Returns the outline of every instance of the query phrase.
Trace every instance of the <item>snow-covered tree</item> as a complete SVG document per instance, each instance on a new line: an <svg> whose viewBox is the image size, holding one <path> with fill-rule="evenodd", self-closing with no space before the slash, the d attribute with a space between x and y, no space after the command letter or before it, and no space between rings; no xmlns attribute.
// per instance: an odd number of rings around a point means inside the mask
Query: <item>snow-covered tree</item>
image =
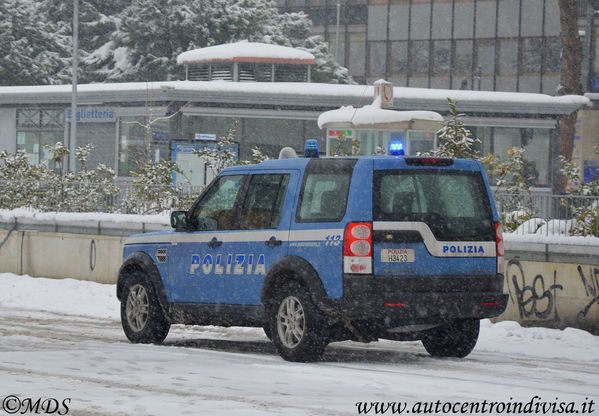
<svg viewBox="0 0 599 416"><path fill-rule="evenodd" d="M444 123L444 125L438 133L439 143L438 148L432 153L437 156L456 158L477 158L479 153L478 149L481 143L481 140L473 136L470 130L465 127L463 120L464 114L459 113L455 102L449 98L447 98L450 109L450 117Z"/></svg>
<svg viewBox="0 0 599 416"><path fill-rule="evenodd" d="M120 23L109 44L94 54L97 60L112 60L111 65L106 65L100 70L109 80L126 81L147 81L181 79L184 75L183 67L176 64L176 57L182 52L197 48L244 40L276 44L303 49L315 55L316 63L313 73L313 81L320 82L349 83L353 82L347 69L340 66L329 51L326 43L320 37L310 36L311 20L303 13L287 13L279 15L275 2L270 0L134 0L120 15Z"/></svg>
<svg viewBox="0 0 599 416"><path fill-rule="evenodd" d="M220 136L213 147L207 146L203 149L194 151L194 154L201 158L212 172L213 176L215 176L224 168L235 165L237 162L237 158L235 152L231 150L235 144L235 140L239 126L239 120L235 120L232 125L223 136Z"/></svg>
<svg viewBox="0 0 599 416"><path fill-rule="evenodd" d="M314 54L316 61L311 78L316 82L349 83L353 82L347 69L338 64L321 37L310 36L311 20L303 13L286 13L279 15L276 2L272 0L81 0L79 8L79 82L176 80L184 77L184 68L176 64L176 58L180 53L192 49L243 40L271 43L303 49ZM59 0L5 0L0 3L0 85L27 85L69 83L71 79L72 33L73 3Z"/></svg>
<svg viewBox="0 0 599 416"><path fill-rule="evenodd" d="M312 71L312 82L329 83L350 84L354 82L349 74L349 70L339 64L334 56L330 51L327 43L319 36L310 36L310 31L312 23L308 16L302 12L296 12L292 13L286 13L275 16L276 24L267 28L267 33L257 41L282 45L295 48L302 49L313 54L315 58L315 65Z"/></svg>
<svg viewBox="0 0 599 416"><path fill-rule="evenodd" d="M47 20L42 3L24 0L3 0L0 4L0 85L20 85L53 84L65 82L70 76L70 35L64 26Z"/></svg>

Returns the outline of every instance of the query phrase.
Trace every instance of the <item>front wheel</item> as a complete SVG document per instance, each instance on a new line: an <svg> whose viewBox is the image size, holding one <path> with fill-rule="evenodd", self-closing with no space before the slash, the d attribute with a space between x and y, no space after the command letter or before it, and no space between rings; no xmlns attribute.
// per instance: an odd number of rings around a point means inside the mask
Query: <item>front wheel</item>
<svg viewBox="0 0 599 416"><path fill-rule="evenodd" d="M132 343L149 343L160 344L166 337L170 328L170 324L166 319L152 285L142 274L136 273L127 280L121 298L121 323L126 336Z"/></svg>
<svg viewBox="0 0 599 416"><path fill-rule="evenodd" d="M327 344L326 324L322 313L314 303L306 290L296 283L289 283L279 290L269 308L268 315L270 331L272 340L281 356L287 361L307 362L316 361L323 353Z"/></svg>
<svg viewBox="0 0 599 416"><path fill-rule="evenodd" d="M476 319L460 319L427 331L422 338L422 342L427 352L434 357L448 357L463 358L470 354L474 348L478 338L480 326L480 321Z"/></svg>

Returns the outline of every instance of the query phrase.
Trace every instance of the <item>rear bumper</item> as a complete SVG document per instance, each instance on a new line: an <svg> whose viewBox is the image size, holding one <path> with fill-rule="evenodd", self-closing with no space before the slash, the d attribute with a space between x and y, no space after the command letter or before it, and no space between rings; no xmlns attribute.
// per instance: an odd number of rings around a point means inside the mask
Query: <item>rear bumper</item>
<svg viewBox="0 0 599 416"><path fill-rule="evenodd" d="M503 275L483 276L374 276L344 275L344 296L335 302L335 309L345 317L353 320L368 321L375 325L389 328L409 324L434 324L460 318L474 318L479 319L493 317L501 314L506 308L508 295L503 294Z"/></svg>

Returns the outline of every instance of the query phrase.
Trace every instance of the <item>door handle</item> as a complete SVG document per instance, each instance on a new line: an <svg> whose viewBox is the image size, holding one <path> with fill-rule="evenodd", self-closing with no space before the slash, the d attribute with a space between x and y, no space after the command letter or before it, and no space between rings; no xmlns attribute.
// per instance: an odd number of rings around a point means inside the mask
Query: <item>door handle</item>
<svg viewBox="0 0 599 416"><path fill-rule="evenodd" d="M219 247L221 246L223 242L216 239L218 238L214 237L209 243L208 241L208 246L211 247Z"/></svg>
<svg viewBox="0 0 599 416"><path fill-rule="evenodd" d="M282 241L277 239L274 236L269 239L270 240L265 241L265 244L270 247L279 246L282 244Z"/></svg>

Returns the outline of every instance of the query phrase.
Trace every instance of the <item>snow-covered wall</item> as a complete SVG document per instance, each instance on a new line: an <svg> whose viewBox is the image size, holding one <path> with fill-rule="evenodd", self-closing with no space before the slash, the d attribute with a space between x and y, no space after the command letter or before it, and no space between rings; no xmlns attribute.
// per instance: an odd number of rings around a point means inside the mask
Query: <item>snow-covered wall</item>
<svg viewBox="0 0 599 416"><path fill-rule="evenodd" d="M142 216L102 214L38 213L22 210L0 211L0 271L33 276L80 279L106 283L115 283L122 258L122 246L127 235L170 228L168 216ZM544 326L557 328L574 327L584 329L599 334L599 238L505 234L505 242L507 271L504 291L509 294L508 309L498 320L515 320L525 325Z"/></svg>

